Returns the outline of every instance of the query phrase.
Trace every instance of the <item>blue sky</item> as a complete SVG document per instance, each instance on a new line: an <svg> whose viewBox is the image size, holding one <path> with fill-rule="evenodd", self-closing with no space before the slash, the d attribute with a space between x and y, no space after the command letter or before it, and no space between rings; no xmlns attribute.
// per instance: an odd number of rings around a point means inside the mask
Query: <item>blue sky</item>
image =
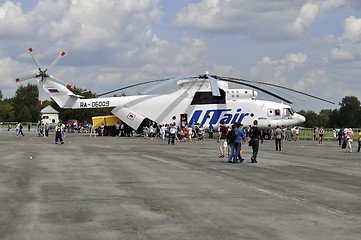
<svg viewBox="0 0 361 240"><path fill-rule="evenodd" d="M63 50L68 53L52 70L51 74L71 84L100 93L141 81L171 76L198 75L208 71L213 74L269 82L307 92L338 103L345 96L353 95L361 99L361 84L359 80L361 69L361 3L355 0L260 0L256 1L242 0L182 0L168 1L164 0L116 1L75 0L9 1L0 0L0 89L5 97L12 97L18 86L15 82L14 78L36 72L36 68L27 50L31 46L42 65L47 66L57 54ZM338 108L338 105L332 105L305 97L294 95L301 100L291 98L294 108L298 111L302 109L318 111L325 108ZM124 92L130 95L141 91L143 89L132 89ZM258 99L266 99L278 101L260 93ZM171 88L166 87L158 91L165 92Z"/></svg>

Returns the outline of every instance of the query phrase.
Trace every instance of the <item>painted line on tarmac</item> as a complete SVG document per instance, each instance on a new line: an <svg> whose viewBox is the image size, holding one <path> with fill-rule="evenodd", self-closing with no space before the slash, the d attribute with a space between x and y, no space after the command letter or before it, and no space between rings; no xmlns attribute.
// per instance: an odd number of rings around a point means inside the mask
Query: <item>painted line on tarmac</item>
<svg viewBox="0 0 361 240"><path fill-rule="evenodd" d="M149 158L153 160L167 164L173 165L173 166L186 168L188 169L190 169L185 166L185 165L178 162L170 161L165 160L158 157L151 156L147 155L142 155L142 157Z"/></svg>

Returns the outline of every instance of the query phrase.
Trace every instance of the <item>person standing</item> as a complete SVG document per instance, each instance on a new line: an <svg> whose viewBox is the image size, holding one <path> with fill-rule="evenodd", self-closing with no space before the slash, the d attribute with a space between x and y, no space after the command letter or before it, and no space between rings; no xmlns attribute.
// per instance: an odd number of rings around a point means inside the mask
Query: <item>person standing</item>
<svg viewBox="0 0 361 240"><path fill-rule="evenodd" d="M317 141L318 128L315 126L314 127L314 141Z"/></svg>
<svg viewBox="0 0 361 240"><path fill-rule="evenodd" d="M49 127L48 123L46 123L45 126L45 137L48 137Z"/></svg>
<svg viewBox="0 0 361 240"><path fill-rule="evenodd" d="M337 141L336 140L337 134L336 128L333 128L333 142Z"/></svg>
<svg viewBox="0 0 361 240"><path fill-rule="evenodd" d="M357 152L360 152L361 144L361 132L359 132L358 137L358 148Z"/></svg>
<svg viewBox="0 0 361 240"><path fill-rule="evenodd" d="M38 137L41 137L41 124L39 120L37 124L37 129Z"/></svg>
<svg viewBox="0 0 361 240"><path fill-rule="evenodd" d="M244 140L245 138L245 136L242 129L243 125L241 123L237 123L236 126L234 133L235 131L235 138L234 142L236 154L236 159L234 159L234 163L235 161L236 163L238 158L241 164L244 160L241 155L242 149L243 138Z"/></svg>
<svg viewBox="0 0 361 240"><path fill-rule="evenodd" d="M192 126L195 126L193 125L188 125L188 129L187 127L188 133L188 139L191 143L192 142L193 128Z"/></svg>
<svg viewBox="0 0 361 240"><path fill-rule="evenodd" d="M283 125L282 126L282 138L281 136L282 147L284 147L286 138L286 131L287 127Z"/></svg>
<svg viewBox="0 0 361 240"><path fill-rule="evenodd" d="M152 140L152 139L154 136L154 129L153 124L150 124L148 131L149 131L149 136L151 140Z"/></svg>
<svg viewBox="0 0 361 240"><path fill-rule="evenodd" d="M28 132L30 132L31 127L31 123L29 121L27 127L28 125Z"/></svg>
<svg viewBox="0 0 361 240"><path fill-rule="evenodd" d="M225 122L223 120L221 123L221 127L219 129L219 136L218 140L220 153L220 158L224 158L225 156L227 145L227 139L228 127L225 126Z"/></svg>
<svg viewBox="0 0 361 240"><path fill-rule="evenodd" d="M261 139L261 143L263 144L263 136L262 136L260 128L258 126L258 121L256 120L254 120L253 125L254 125L250 130L250 145L252 146L253 154L251 158L251 163L257 163L257 156L259 149L259 139Z"/></svg>
<svg viewBox="0 0 361 240"><path fill-rule="evenodd" d="M298 127L296 127L295 130L296 137L295 141L299 141L299 135L300 131Z"/></svg>
<svg viewBox="0 0 361 240"><path fill-rule="evenodd" d="M148 139L148 129L147 125L144 125L143 128L143 137L144 139Z"/></svg>
<svg viewBox="0 0 361 240"><path fill-rule="evenodd" d="M125 135L124 131L125 127L123 123L121 123L120 128L120 136L125 136Z"/></svg>
<svg viewBox="0 0 361 240"><path fill-rule="evenodd" d="M276 151L278 151L278 148L280 152L281 150L281 143L282 135L282 131L278 125L275 131L275 137Z"/></svg>
<svg viewBox="0 0 361 240"><path fill-rule="evenodd" d="M338 135L339 146L341 146L342 145L342 141L344 137L344 132L343 131L339 131L337 135Z"/></svg>
<svg viewBox="0 0 361 240"><path fill-rule="evenodd" d="M209 129L209 133L208 131L209 137L209 138L213 138L213 134L214 128L212 124L210 124Z"/></svg>
<svg viewBox="0 0 361 240"><path fill-rule="evenodd" d="M64 145L64 142L62 138L62 129L63 131L61 123L59 122L55 129L55 144L59 143L58 142L59 139L62 145L63 143Z"/></svg>
<svg viewBox="0 0 361 240"><path fill-rule="evenodd" d="M160 128L160 136L163 141L165 139L166 129L165 125L163 124Z"/></svg>
<svg viewBox="0 0 361 240"><path fill-rule="evenodd" d="M230 154L228 158L228 163L237 162L237 157L238 153L236 153L236 148L234 143L235 139L235 134L236 124L235 122L232 126L230 131L228 131L227 136L227 143L229 147L230 145L231 151L230 149Z"/></svg>
<svg viewBox="0 0 361 240"><path fill-rule="evenodd" d="M115 125L116 133L116 137L119 137L120 129L120 125L118 121Z"/></svg>
<svg viewBox="0 0 361 240"><path fill-rule="evenodd" d="M324 131L322 125L319 130L319 142L318 146L322 145L323 143Z"/></svg>
<svg viewBox="0 0 361 240"><path fill-rule="evenodd" d="M9 123L8 128L8 136L12 136L11 127L11 123Z"/></svg>
<svg viewBox="0 0 361 240"><path fill-rule="evenodd" d="M103 137L105 133L104 134L105 128L104 123L102 123L100 127L100 135ZM72 126L73 126L73 125L72 124Z"/></svg>
<svg viewBox="0 0 361 240"><path fill-rule="evenodd" d="M352 144L354 136L353 130L350 128L348 128L346 137L347 141L348 148L348 152L352 152Z"/></svg>
<svg viewBox="0 0 361 240"><path fill-rule="evenodd" d="M171 124L169 130L171 142L171 145L175 145L175 139L177 130L175 125L173 124Z"/></svg>

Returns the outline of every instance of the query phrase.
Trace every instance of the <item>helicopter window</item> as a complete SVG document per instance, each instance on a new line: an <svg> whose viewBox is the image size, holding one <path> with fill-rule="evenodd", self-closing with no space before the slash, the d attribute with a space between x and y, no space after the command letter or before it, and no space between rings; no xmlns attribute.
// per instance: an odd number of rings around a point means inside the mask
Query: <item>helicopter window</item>
<svg viewBox="0 0 361 240"><path fill-rule="evenodd" d="M293 116L294 114L294 112L292 108L285 108L284 111L284 116Z"/></svg>
<svg viewBox="0 0 361 240"><path fill-rule="evenodd" d="M294 111L292 108L287 109L289 110L291 115L294 115L295 112Z"/></svg>
<svg viewBox="0 0 361 240"><path fill-rule="evenodd" d="M280 109L275 109L275 116L280 116L281 114L281 113Z"/></svg>
<svg viewBox="0 0 361 240"><path fill-rule="evenodd" d="M224 90L220 89L220 94L222 95L218 97L212 95L212 92L196 92L192 100L191 105L206 104L224 104L226 103L225 92Z"/></svg>
<svg viewBox="0 0 361 240"><path fill-rule="evenodd" d="M283 108L283 116L290 116L290 114L289 110L285 108L284 110Z"/></svg>
<svg viewBox="0 0 361 240"><path fill-rule="evenodd" d="M267 113L268 117L273 117L274 115L274 110L272 109L268 109Z"/></svg>

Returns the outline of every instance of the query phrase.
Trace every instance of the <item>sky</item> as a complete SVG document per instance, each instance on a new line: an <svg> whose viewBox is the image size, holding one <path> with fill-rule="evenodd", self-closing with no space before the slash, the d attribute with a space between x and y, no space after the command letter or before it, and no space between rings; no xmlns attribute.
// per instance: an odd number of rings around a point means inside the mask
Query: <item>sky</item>
<svg viewBox="0 0 361 240"><path fill-rule="evenodd" d="M291 105L296 111L311 110L318 112L322 109L335 109L345 96L355 96L361 101L361 82L358 78L361 74L361 1L357 0L220 0L121 0L39 0L6 1L0 0L0 88L4 97L13 97L18 86L14 79L18 77L35 73L37 69L28 51L32 47L42 67L47 67L60 52L65 51L66 55L48 72L53 76L75 86L89 89L98 94L139 82L174 76L196 76L208 72L214 75L246 79L277 84L333 101L334 105L293 93L280 94L295 103ZM163 93L175 90L176 86L163 86L157 91ZM142 89L131 89L120 92L129 95L139 93L147 86ZM258 92L258 99L265 99L279 102L281 101ZM35 79L23 83L38 83ZM247 88L231 85L236 88Z"/></svg>

